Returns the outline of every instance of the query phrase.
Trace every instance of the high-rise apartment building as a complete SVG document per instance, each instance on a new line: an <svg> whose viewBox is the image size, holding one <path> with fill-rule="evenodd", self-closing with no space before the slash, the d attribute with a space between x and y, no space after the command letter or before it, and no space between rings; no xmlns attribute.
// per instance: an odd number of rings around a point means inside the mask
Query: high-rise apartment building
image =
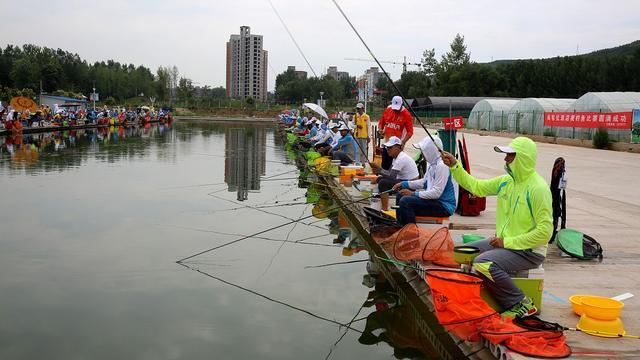
<svg viewBox="0 0 640 360"><path fill-rule="evenodd" d="M267 76L268 52L263 49L263 37L260 35L251 35L249 26L241 26L239 35L235 34L231 35L229 40L226 45L226 52L227 56L226 67L226 87L227 97L242 99L250 97L262 101L267 101Z"/></svg>

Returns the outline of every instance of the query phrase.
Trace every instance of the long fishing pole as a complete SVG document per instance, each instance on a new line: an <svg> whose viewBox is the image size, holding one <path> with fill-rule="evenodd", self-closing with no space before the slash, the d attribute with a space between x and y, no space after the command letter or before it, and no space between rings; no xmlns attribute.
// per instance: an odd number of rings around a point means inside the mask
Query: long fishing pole
<svg viewBox="0 0 640 360"><path fill-rule="evenodd" d="M193 268L185 264L179 263L186 268L191 270L228 285L252 294L267 300L284 306L297 311L301 312L318 319L326 321L357 332L362 334L362 331L351 327L350 324L344 324L337 321L316 314L309 311L284 302L267 296L254 290L249 289L221 278L213 275L201 270Z"/></svg>
<svg viewBox="0 0 640 360"><path fill-rule="evenodd" d="M317 214L303 217L297 220L294 220L275 226L257 232L226 243L221 244L216 246L186 257L175 262L180 263L184 261L204 254L239 242L283 227L287 226L300 221L308 219L316 216ZM326 213L330 211L342 208L372 198L381 194L393 192L393 189L392 189L376 194L372 194L371 196L360 199L354 200L341 205L336 206L322 211L322 213Z"/></svg>
<svg viewBox="0 0 640 360"><path fill-rule="evenodd" d="M361 259L359 260L354 260L341 262L337 262L319 265L311 266L305 266L304 269L320 268L338 265L348 264L364 262L370 261L367 259Z"/></svg>
<svg viewBox="0 0 640 360"><path fill-rule="evenodd" d="M370 55L377 64L386 77L389 82L393 87L394 89L402 99L404 105L416 119L427 134L427 135L434 143L434 144L439 151L442 152L442 149L439 148L433 137L423 123L420 118L415 111L407 101L401 91L393 81L390 76L373 53L358 31L356 29L336 0L332 0L332 1L364 46Z"/></svg>

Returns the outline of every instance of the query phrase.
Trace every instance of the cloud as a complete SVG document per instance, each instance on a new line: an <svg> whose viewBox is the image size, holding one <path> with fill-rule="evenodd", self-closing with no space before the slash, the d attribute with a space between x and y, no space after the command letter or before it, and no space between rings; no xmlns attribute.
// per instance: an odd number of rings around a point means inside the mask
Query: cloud
<svg viewBox="0 0 640 360"><path fill-rule="evenodd" d="M241 25L251 26L251 32L264 35L264 48L269 51L269 88L273 88L276 74L285 70L287 65L295 65L298 69L309 70L266 0L234 1L185 0L178 2L165 0L157 1L141 0L135 1L87 2L75 0L25 2L12 9L12 13L1 21L2 45L32 43L76 52L89 61L113 59L117 61L145 65L154 70L161 65L177 65L181 73L200 84L216 86L225 84L225 44L231 33L238 33ZM484 62L492 59L547 57L575 54L577 46L581 53L618 45L637 40L640 28L636 18L640 6L635 0L622 0L609 7L596 0L538 1L473 1L469 0L439 1L399 0L392 2L381 0L341 0L340 4L380 60L401 61L405 55L410 62L419 62L423 49L434 48L439 56L445 52L456 33L463 34L474 61ZM357 76L374 63L343 60L347 57L369 58L368 54L331 1L289 0L272 0L316 71L321 74L332 64ZM385 65L395 79L400 75L401 66Z"/></svg>

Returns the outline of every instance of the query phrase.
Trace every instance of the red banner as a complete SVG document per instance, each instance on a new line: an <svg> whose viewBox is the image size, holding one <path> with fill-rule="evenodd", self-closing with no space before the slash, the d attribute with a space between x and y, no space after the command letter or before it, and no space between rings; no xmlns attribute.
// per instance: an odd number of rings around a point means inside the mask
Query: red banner
<svg viewBox="0 0 640 360"><path fill-rule="evenodd" d="M606 113L592 112L544 112L544 126L559 127L592 128L626 129L631 129L632 121L632 112L610 112Z"/></svg>
<svg viewBox="0 0 640 360"><path fill-rule="evenodd" d="M455 116L457 117L448 118L444 118L443 121L445 130L458 129L460 129L464 127L464 123L463 118L462 116Z"/></svg>

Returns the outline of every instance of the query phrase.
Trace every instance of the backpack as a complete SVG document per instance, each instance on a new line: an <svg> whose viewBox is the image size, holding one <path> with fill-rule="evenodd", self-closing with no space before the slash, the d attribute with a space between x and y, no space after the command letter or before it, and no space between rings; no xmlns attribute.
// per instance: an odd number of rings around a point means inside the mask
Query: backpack
<svg viewBox="0 0 640 360"><path fill-rule="evenodd" d="M556 243L559 249L570 256L582 260L588 260L597 259L602 262L603 256L603 250L600 244L593 238L576 230L570 229L561 229L557 234L556 239Z"/></svg>

